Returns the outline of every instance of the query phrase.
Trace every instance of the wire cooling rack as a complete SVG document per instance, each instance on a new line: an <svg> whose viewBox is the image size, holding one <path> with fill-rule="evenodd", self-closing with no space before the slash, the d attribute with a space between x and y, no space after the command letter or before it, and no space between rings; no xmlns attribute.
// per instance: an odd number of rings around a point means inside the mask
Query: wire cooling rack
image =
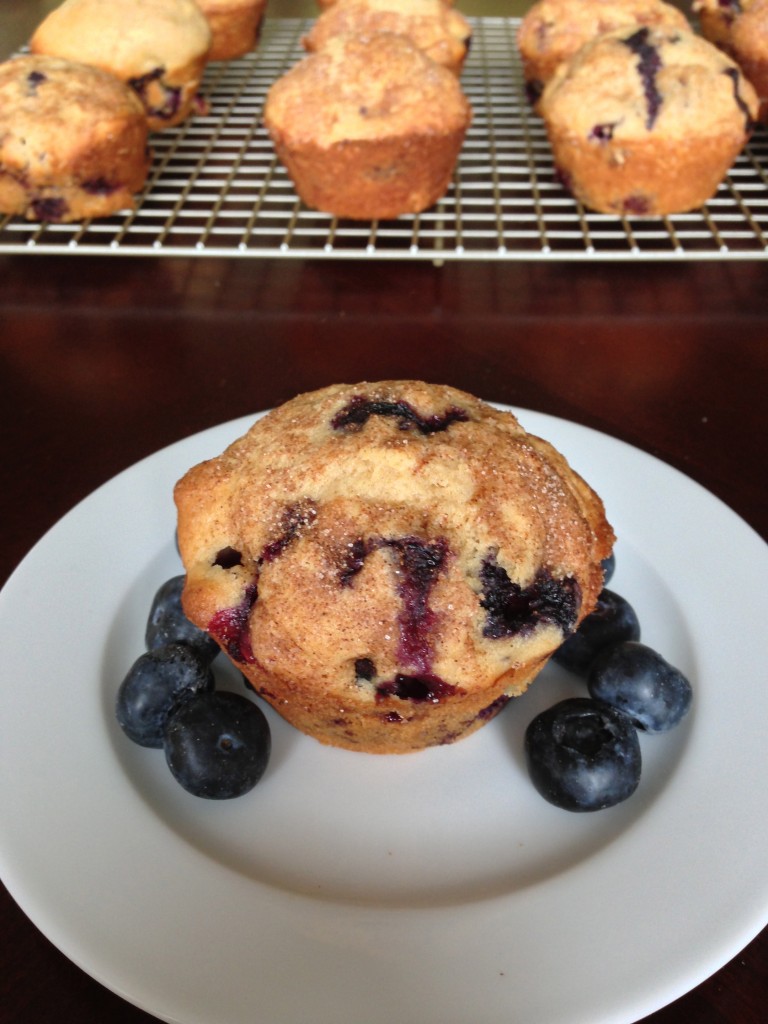
<svg viewBox="0 0 768 1024"><path fill-rule="evenodd" d="M591 213L567 194L557 180L543 124L528 106L516 36L519 18L474 18L472 47L461 79L474 115L448 194L434 208L420 215L375 222L352 222L307 209L298 199L261 123L265 94L274 80L305 55L299 40L312 24L309 19L266 19L259 49L241 60L209 65L202 89L211 109L176 129L153 135L154 163L135 212L71 225L43 224L10 217L0 218L0 253L256 257L476 260L722 259L759 257L768 254L768 132L759 128L710 202L697 212L660 218L636 219Z"/></svg>

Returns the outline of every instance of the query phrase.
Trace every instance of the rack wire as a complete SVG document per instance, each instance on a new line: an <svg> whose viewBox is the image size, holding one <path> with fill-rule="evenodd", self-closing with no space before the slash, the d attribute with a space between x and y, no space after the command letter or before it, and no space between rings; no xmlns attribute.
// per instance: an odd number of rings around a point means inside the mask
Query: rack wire
<svg viewBox="0 0 768 1024"><path fill-rule="evenodd" d="M359 222L343 220L306 208L299 200L263 126L262 109L271 83L304 56L300 37L310 28L310 19L266 19L259 49L240 60L208 65L202 91L210 109L179 127L152 136L153 166L135 210L103 219L71 224L46 224L0 215L0 253L431 260L755 259L768 254L768 131L759 128L710 202L696 212L660 218L631 218L594 214L572 198L558 181L544 127L527 102L516 36L519 18L472 18L473 42L461 81L473 109L473 118L447 195L430 211L389 221Z"/></svg>

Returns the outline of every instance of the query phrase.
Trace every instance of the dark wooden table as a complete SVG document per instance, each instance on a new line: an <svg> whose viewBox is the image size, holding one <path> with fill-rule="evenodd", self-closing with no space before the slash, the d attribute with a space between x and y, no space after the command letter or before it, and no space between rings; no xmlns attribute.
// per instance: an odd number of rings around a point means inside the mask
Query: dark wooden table
<svg viewBox="0 0 768 1024"><path fill-rule="evenodd" d="M768 260L736 262L597 264L459 263L445 265L334 261L0 256L0 416L3 444L1 583L35 542L70 507L120 470L169 443L221 421L277 404L298 392L334 382L414 377L457 385L490 399L554 414L603 430L665 460L707 487L768 539L765 467L768 463ZM3 951L0 1024L46 1024L63 1019L90 1024L138 1024L152 1019L92 980L50 945L3 890L0 899L0 941ZM768 929L731 962L690 994L645 1019L647 1024L764 1024L768 1018ZM6 0L7 50L23 39L35 5Z"/></svg>
<svg viewBox="0 0 768 1024"><path fill-rule="evenodd" d="M499 401L555 414L604 430L666 460L717 494L766 538L765 468L768 463L766 387L768 380L768 263L606 266L464 264L444 266L333 262L101 259L29 256L0 259L0 419L4 438L0 578L4 580L38 537L72 506L115 473L166 444L224 420L274 405L299 391L334 382L407 376L447 382ZM48 1024L53 1020L135 1024L151 1019L107 991L61 956L4 893L0 905L0 934L5 952L0 1020L5 1024ZM700 988L647 1019L654 1024L764 1024L768 1010L767 931Z"/></svg>

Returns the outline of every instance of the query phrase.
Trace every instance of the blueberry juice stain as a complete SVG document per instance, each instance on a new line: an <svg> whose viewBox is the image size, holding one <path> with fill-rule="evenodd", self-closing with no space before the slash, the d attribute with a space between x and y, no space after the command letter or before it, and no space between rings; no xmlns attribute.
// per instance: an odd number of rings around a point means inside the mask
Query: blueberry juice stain
<svg viewBox="0 0 768 1024"><path fill-rule="evenodd" d="M393 418L396 422L398 429L405 431L414 429L424 436L446 430L454 423L468 421L469 417L466 411L453 405L442 413L429 416L423 416L407 402L400 400L371 399L363 395L357 395L332 418L331 425L334 430L349 433L360 431L372 416Z"/></svg>
<svg viewBox="0 0 768 1024"><path fill-rule="evenodd" d="M436 616L429 606L429 594L443 566L447 551L447 544L442 540L426 544L413 538L386 542L396 552L399 562L398 591L403 604L398 619L400 638L398 649L398 658L403 664L413 668L418 673L429 673L432 659L430 633Z"/></svg>
<svg viewBox="0 0 768 1024"><path fill-rule="evenodd" d="M253 663L255 660L249 636L248 623L251 611L258 598L258 585L254 582L246 586L243 599L239 605L223 609L215 614L208 624L207 630L219 642L234 661L242 663Z"/></svg>
<svg viewBox="0 0 768 1024"><path fill-rule="evenodd" d="M396 552L398 563L398 591L402 604L398 620L400 634L397 653L399 662L413 671L406 673L397 673L393 679L378 684L376 690L377 700L382 700L392 696L415 703L438 703L443 699L456 693L457 687L441 679L431 671L433 654L430 634L435 620L435 614L429 606L429 595L444 564L447 553L447 544L443 539L427 544L415 538L404 538L385 542L388 547Z"/></svg>
<svg viewBox="0 0 768 1024"><path fill-rule="evenodd" d="M457 687L442 680L431 671L433 654L431 640L431 631L435 621L435 614L429 606L429 595L444 565L448 552L447 543L442 538L429 543L415 537L397 538L359 538L349 544L338 578L341 586L351 586L354 578L363 568L367 556L377 549L384 548L392 552L396 565L397 590L401 601L401 609L398 618L399 637L397 651L398 662L408 671L396 673L393 679L376 683L376 698L380 701L392 697L417 703L437 703L442 699L457 692ZM355 662L356 678L374 681L376 671L373 662L366 657ZM389 716L389 721L401 721L400 716Z"/></svg>
<svg viewBox="0 0 768 1024"><path fill-rule="evenodd" d="M252 648L248 626L251 613L258 599L258 581L262 566L277 559L304 529L314 522L317 512L313 502L301 502L287 508L284 513L279 536L265 546L255 564L254 578L246 587L241 602L236 606L223 609L216 613L208 624L207 630L222 646L234 661L242 663L254 663L256 659ZM234 547L226 546L216 554L212 564L227 569L243 565L242 553Z"/></svg>
<svg viewBox="0 0 768 1024"><path fill-rule="evenodd" d="M646 126L648 130L652 129L658 115L662 102L662 98L656 86L656 76L663 65L657 47L647 41L650 33L648 27L643 27L622 41L638 58L638 73L641 79L646 103Z"/></svg>

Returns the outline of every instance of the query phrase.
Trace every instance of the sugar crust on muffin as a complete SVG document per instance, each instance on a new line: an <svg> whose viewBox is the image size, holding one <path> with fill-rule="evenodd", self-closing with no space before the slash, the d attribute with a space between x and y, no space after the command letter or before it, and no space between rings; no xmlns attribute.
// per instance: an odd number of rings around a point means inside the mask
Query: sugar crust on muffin
<svg viewBox="0 0 768 1024"><path fill-rule="evenodd" d="M467 54L472 32L469 22L460 12L448 6L441 0L338 0L317 18L301 42L311 52L322 48L329 39L342 35L369 36L374 33L389 32L406 36L427 56L456 73L460 73Z"/></svg>
<svg viewBox="0 0 768 1024"><path fill-rule="evenodd" d="M60 222L105 216L134 206L135 195L144 185L152 156L147 146L148 128L143 107L131 89L112 75L91 66L42 56L23 55L0 64L0 210L5 213L24 215L27 219Z"/></svg>
<svg viewBox="0 0 768 1024"><path fill-rule="evenodd" d="M760 105L756 120L768 124L768 0L695 0L693 7L698 16L702 35L727 53L737 63L758 94Z"/></svg>
<svg viewBox="0 0 768 1024"><path fill-rule="evenodd" d="M293 725L324 743L367 752L399 753L450 742L479 729L514 695L523 691L563 640L594 607L603 580L601 562L612 549L613 535L599 498L548 443L526 433L515 418L453 388L410 380L333 386L295 398L267 415L218 457L192 468L176 485L179 545L186 572L184 607L190 619L213 635L258 692Z"/></svg>
<svg viewBox="0 0 768 1024"><path fill-rule="evenodd" d="M357 219L381 219L419 212L433 205L447 191L471 117L471 108L454 74L425 56L408 38L384 31L367 38L340 36L329 40L320 51L310 54L272 84L264 108L264 123L301 199L310 207L342 217Z"/></svg>
<svg viewBox="0 0 768 1024"><path fill-rule="evenodd" d="M756 93L733 60L692 31L656 30L645 26L608 32L589 43L558 68L542 94L539 109L545 122L555 161L566 186L589 208L605 213L656 216L683 212L699 207L712 197L752 132L758 108Z"/></svg>
<svg viewBox="0 0 768 1024"><path fill-rule="evenodd" d="M534 104L559 65L574 55L582 46L603 34L627 26L648 26L672 29L686 29L690 27L685 14L678 8L661 0L545 0L537 0L521 20L517 36L529 97Z"/></svg>

